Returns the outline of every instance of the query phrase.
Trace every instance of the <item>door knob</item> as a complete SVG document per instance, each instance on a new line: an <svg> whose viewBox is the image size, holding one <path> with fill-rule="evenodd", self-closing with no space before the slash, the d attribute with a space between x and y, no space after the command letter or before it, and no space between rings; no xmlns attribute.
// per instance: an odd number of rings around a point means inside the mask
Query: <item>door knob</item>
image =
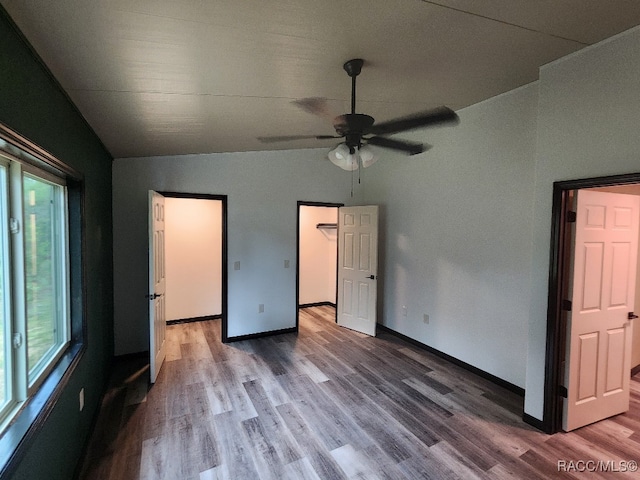
<svg viewBox="0 0 640 480"><path fill-rule="evenodd" d="M632 320L638 318L638 315L635 315L634 312L628 312L628 320Z"/></svg>
<svg viewBox="0 0 640 480"><path fill-rule="evenodd" d="M154 300L159 297L163 295L155 293L153 294L151 294L145 295L146 298L150 300Z"/></svg>
<svg viewBox="0 0 640 480"><path fill-rule="evenodd" d="M372 280L376 278L375 275L371 274L373 275L371 275L365 278L373 279Z"/></svg>

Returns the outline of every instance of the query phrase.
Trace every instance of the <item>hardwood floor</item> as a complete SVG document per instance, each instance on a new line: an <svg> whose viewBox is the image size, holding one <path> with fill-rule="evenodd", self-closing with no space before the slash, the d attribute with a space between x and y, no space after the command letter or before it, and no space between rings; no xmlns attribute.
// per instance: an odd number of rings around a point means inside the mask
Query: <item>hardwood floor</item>
<svg viewBox="0 0 640 480"><path fill-rule="evenodd" d="M624 461L640 461L640 375L632 379L632 409L627 413L567 434L546 435L522 422L522 398L471 373L388 334L372 338L336 326L331 307L316 307L300 311L300 332L222 345L219 320L169 326L167 359L153 388L147 389L148 365L140 360L117 364L81 469L81 479L243 479L460 479L637 478L637 473L616 471L625 469ZM610 462L598 465L589 461Z"/></svg>

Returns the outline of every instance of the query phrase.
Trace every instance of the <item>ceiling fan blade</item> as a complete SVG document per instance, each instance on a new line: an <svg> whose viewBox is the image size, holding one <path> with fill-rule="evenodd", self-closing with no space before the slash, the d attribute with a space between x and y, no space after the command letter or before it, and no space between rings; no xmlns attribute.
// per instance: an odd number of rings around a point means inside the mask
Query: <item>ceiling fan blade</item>
<svg viewBox="0 0 640 480"><path fill-rule="evenodd" d="M457 124L459 121L457 114L452 110L445 106L441 106L433 109L403 117L376 124L367 129L366 134L385 135L406 131L418 128L441 124Z"/></svg>
<svg viewBox="0 0 640 480"><path fill-rule="evenodd" d="M280 142L300 140L311 139L321 140L330 139L343 138L338 136L324 135L293 135L291 136L275 136L261 137L257 137L258 140L264 143L275 143Z"/></svg>
<svg viewBox="0 0 640 480"><path fill-rule="evenodd" d="M402 151L410 155L413 155L421 153L431 148L431 145L399 140L376 136L366 139L366 143L377 146Z"/></svg>
<svg viewBox="0 0 640 480"><path fill-rule="evenodd" d="M292 103L306 112L320 117L332 122L336 115L332 111L328 105L326 97L311 97L292 101Z"/></svg>

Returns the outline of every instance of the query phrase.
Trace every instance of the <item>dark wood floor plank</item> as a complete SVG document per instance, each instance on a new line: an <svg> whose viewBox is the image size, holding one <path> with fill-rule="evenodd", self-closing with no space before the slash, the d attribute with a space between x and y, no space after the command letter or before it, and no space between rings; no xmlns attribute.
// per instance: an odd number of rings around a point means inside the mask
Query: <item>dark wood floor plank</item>
<svg viewBox="0 0 640 480"><path fill-rule="evenodd" d="M281 383L285 384L285 389L291 398L297 401L296 405L299 411L305 412L307 417L313 420L314 430L318 432L319 437L325 438L325 444L329 450L348 444L360 449L370 445L371 441L367 437L363 437L359 428L346 412L318 385L305 375L292 376L288 375L280 379Z"/></svg>
<svg viewBox="0 0 640 480"><path fill-rule="evenodd" d="M445 462L439 460L430 453L419 457L412 456L398 464L398 469L403 473L403 478L412 479L439 480L448 480L452 479L463 480L467 480L463 477L458 475L445 464Z"/></svg>
<svg viewBox="0 0 640 480"><path fill-rule="evenodd" d="M329 378L333 378L354 373L354 371L352 367L346 364L327 351L321 348L317 348L314 354L307 355L307 358L323 372Z"/></svg>
<svg viewBox="0 0 640 480"><path fill-rule="evenodd" d="M282 419L271 402L261 383L257 379L244 383L244 387L258 415L256 418L260 420L260 432L265 431L269 437L268 444L272 445L284 465L297 460L302 456L295 440L288 432Z"/></svg>
<svg viewBox="0 0 640 480"><path fill-rule="evenodd" d="M235 414L244 420L258 415L246 393L242 383L247 380L238 377L234 372L234 365L229 361L217 363L217 367L230 400Z"/></svg>
<svg viewBox="0 0 640 480"><path fill-rule="evenodd" d="M168 356L154 385L148 388L148 363L143 357L116 363L80 472L80 479L198 479L296 479L475 479L614 478L612 472L590 472L583 475L558 471L558 460L640 461L640 374L631 380L630 412L569 433L547 436L522 421L523 398L384 331L375 339L336 325L334 308L324 306L301 310L299 332L222 344L219 319L167 327ZM615 479L637 478L631 473L615 472Z"/></svg>
<svg viewBox="0 0 640 480"><path fill-rule="evenodd" d="M396 463L411 457L412 453L411 445L416 440L409 432L405 432L400 424L390 415L357 389L352 382L344 378L337 378L321 385L346 409L349 405L358 406L352 410L354 421L362 428L363 434L367 435Z"/></svg>
<svg viewBox="0 0 640 480"><path fill-rule="evenodd" d="M552 458L566 462L576 462L581 461L585 462L591 460L595 461L614 462L615 465L619 465L623 462L630 461L618 453L582 437L574 432L571 433L554 435L541 445L536 445L532 448L538 452L540 449L549 448L547 455ZM615 472L615 478L625 479L630 478L637 479L637 472ZM596 478L608 479L612 478L612 472L588 472Z"/></svg>
<svg viewBox="0 0 640 480"><path fill-rule="evenodd" d="M214 424L211 420L212 416L210 407L208 401L208 395L203 383L186 385L186 389L190 414L193 421L194 452L192 452L193 457L193 461L196 465L196 470L199 472L213 468L221 463L220 447L217 441L218 436Z"/></svg>
<svg viewBox="0 0 640 480"><path fill-rule="evenodd" d="M233 412L227 412L214 416L214 422L216 427L224 441L220 442L222 445L222 452L230 479L239 480L243 480L253 478L260 478L254 459L253 447L247 442L247 438L241 423L243 420L235 416Z"/></svg>
<svg viewBox="0 0 640 480"><path fill-rule="evenodd" d="M289 367L288 369L282 361L284 359L275 350L276 346L272 339L268 338L261 342L255 342L254 349L255 355L270 369L271 373L275 376L283 375L291 371Z"/></svg>
<svg viewBox="0 0 640 480"><path fill-rule="evenodd" d="M202 322L202 329L214 362L218 362L227 360L227 348L221 341L221 336L218 328L216 328L216 322L207 321Z"/></svg>
<svg viewBox="0 0 640 480"><path fill-rule="evenodd" d="M510 456L506 456L501 463L490 469L487 473L487 477L493 479L500 479L504 478L513 479L540 480L549 480L548 476L542 473L525 461L520 458L515 458Z"/></svg>
<svg viewBox="0 0 640 480"><path fill-rule="evenodd" d="M319 440L327 451L330 451L348 443L345 435L339 427L333 423L331 419L326 417L323 411L315 411L317 407L314 401L308 394L310 387L300 376L294 376L286 375L279 378L281 384L305 419L310 429L315 432Z"/></svg>
<svg viewBox="0 0 640 480"><path fill-rule="evenodd" d="M335 479L338 480L347 478L340 467L326 450L320 446L320 442L293 404L285 404L276 407L278 412L301 447L307 454L306 456L309 460L319 478Z"/></svg>
<svg viewBox="0 0 640 480"><path fill-rule="evenodd" d="M368 351L380 361L391 367L395 366L398 369L402 371L404 375L413 375L420 376L433 370L432 368L408 356L398 349L396 345L390 342L380 340L371 344L372 346Z"/></svg>
<svg viewBox="0 0 640 480"><path fill-rule="evenodd" d="M208 403L210 410L213 415L233 410L233 406L225 384L225 380L222 375L218 366L221 363L200 360L196 367L200 371L203 385L207 394Z"/></svg>
<svg viewBox="0 0 640 480"><path fill-rule="evenodd" d="M378 385L373 385L364 377L360 374L349 376L348 380L375 404L380 406L384 410L390 413L393 418L426 445L431 446L437 443L441 438L435 430L434 425L430 425L430 418L421 411L415 408L414 404L393 389L386 386Z"/></svg>
<svg viewBox="0 0 640 480"><path fill-rule="evenodd" d="M368 462L369 469L372 473L372 478L376 478L382 480L396 480L403 477L402 471L398 468L398 464L391 459L380 447L380 446L374 443L370 446L365 448L359 452L360 456Z"/></svg>
<svg viewBox="0 0 640 480"><path fill-rule="evenodd" d="M453 414L448 410L421 393L420 391L412 388L399 378L392 379L391 381L382 381L377 372L373 370L368 365L361 365L356 367L357 372L377 387L377 389L388 397L395 397L395 402L408 411L420 410L429 415L436 415L444 419L450 418Z"/></svg>
<svg viewBox="0 0 640 480"><path fill-rule="evenodd" d="M580 436L596 444L601 448L609 452L615 452L626 460L633 460L640 463L640 443L628 438L634 432L630 431L623 433L618 429L618 425L609 421L606 425L599 423L590 425L582 428L575 431L575 435Z"/></svg>
<svg viewBox="0 0 640 480"><path fill-rule="evenodd" d="M566 443L566 442L543 442L535 446L520 457L539 471L546 474L551 478L580 478L585 473L566 471L562 471L561 466L561 462L571 460L575 461L580 460L585 462L598 460L598 455L593 455L593 450L587 450L576 447L575 442ZM597 472L589 472L589 478L598 479L602 479L606 478L606 474L601 474Z"/></svg>
<svg viewBox="0 0 640 480"><path fill-rule="evenodd" d="M274 438L266 432L260 418L254 417L241 422L246 433L251 446L258 471L261 472L261 477L276 480L280 480L284 475L284 469L285 463L270 439Z"/></svg>
<svg viewBox="0 0 640 480"><path fill-rule="evenodd" d="M146 403L142 403L126 406L123 411L123 416L120 433L118 437L119 446L113 456L112 467L109 478L117 479L122 478L138 478L140 473L140 463L142 452L142 445L143 439L141 433L146 411Z"/></svg>

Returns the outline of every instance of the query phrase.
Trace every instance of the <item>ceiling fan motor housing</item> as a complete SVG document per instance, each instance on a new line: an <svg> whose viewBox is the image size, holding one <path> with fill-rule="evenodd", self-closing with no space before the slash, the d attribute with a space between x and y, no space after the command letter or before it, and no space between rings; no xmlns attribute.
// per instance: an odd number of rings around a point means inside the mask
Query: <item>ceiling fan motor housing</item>
<svg viewBox="0 0 640 480"><path fill-rule="evenodd" d="M343 115L337 118L335 124L335 128L338 135L345 137L345 142L352 154L355 152L355 148L360 148L362 141L362 137L371 127L374 123L374 118L365 114L357 114L353 113Z"/></svg>

